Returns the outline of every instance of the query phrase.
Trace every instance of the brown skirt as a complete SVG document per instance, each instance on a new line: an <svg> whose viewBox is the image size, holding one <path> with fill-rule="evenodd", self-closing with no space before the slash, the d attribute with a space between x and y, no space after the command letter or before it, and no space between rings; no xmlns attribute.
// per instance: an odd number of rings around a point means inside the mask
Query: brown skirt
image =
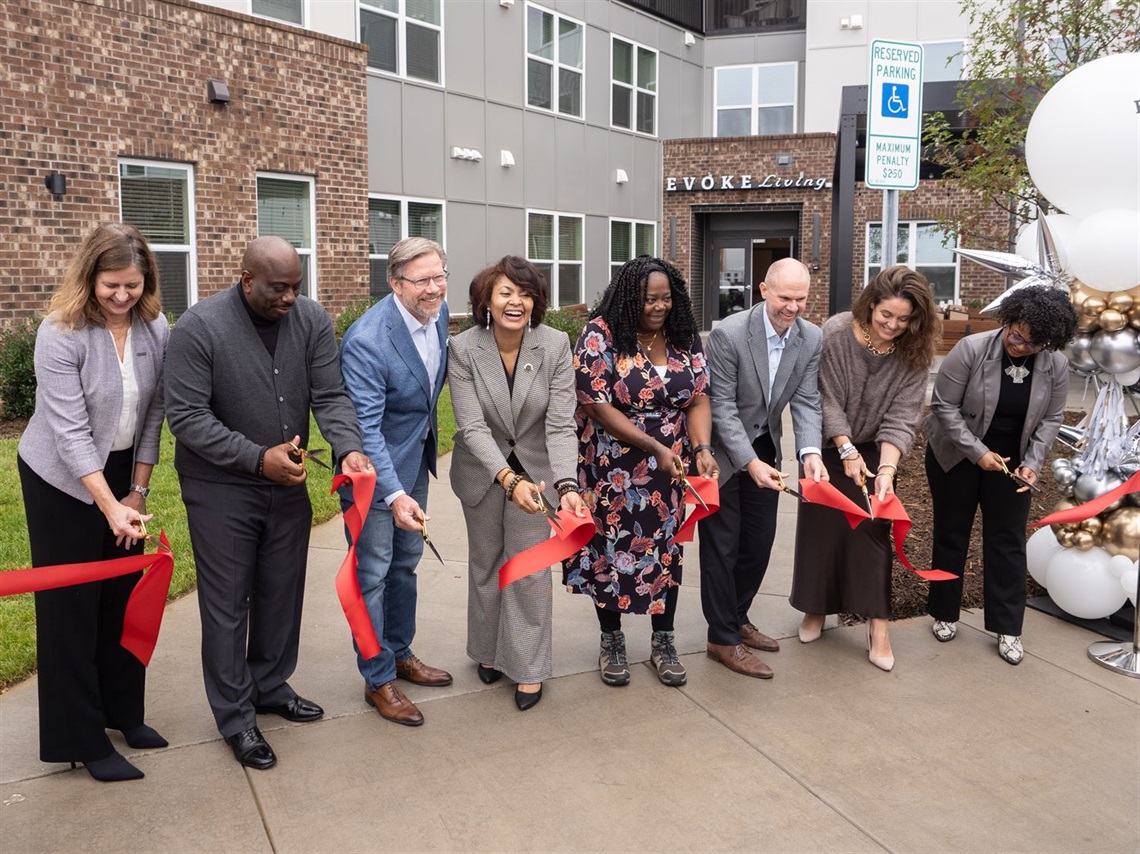
<svg viewBox="0 0 1140 854"><path fill-rule="evenodd" d="M889 618L890 612L892 555L889 522L864 520L855 529L851 528L843 514L837 510L801 502L798 513L794 572L790 602L796 609L809 614L851 613L870 618ZM829 448L823 451L823 459L833 485L858 506L867 507L860 488L846 476L837 449ZM873 442L857 445L870 471L876 471L879 461L878 447Z"/></svg>

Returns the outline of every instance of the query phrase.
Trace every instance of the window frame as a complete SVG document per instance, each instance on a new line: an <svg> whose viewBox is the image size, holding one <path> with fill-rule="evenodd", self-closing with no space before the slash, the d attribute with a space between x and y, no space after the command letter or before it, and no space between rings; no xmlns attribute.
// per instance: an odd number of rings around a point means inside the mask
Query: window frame
<svg viewBox="0 0 1140 854"><path fill-rule="evenodd" d="M399 203L401 223L400 236L397 240L407 239L409 230L408 205L413 204L435 205L439 207L441 220L439 244L446 247L446 227L447 223L446 200L423 197L414 197L374 192L369 192L368 197L369 203L373 200ZM371 241L369 240L368 256L370 269L369 282L369 296L372 297L371 262L375 260L381 260L385 262L384 284L388 288L387 272L386 268L389 253L372 253L371 248ZM369 206L369 229L371 211Z"/></svg>
<svg viewBox="0 0 1140 854"><path fill-rule="evenodd" d="M935 39L919 42L924 49L923 58L923 82L954 82L968 79L968 55L969 39L962 37L957 38ZM961 72L959 78L952 78L948 81L940 77L936 80L927 80L926 47L932 45L946 45L949 44L956 44L960 46L956 53L960 54ZM944 65L937 70L944 72L948 70Z"/></svg>
<svg viewBox="0 0 1140 854"><path fill-rule="evenodd" d="M660 97L659 77L660 67L660 55L659 50L611 33L610 56L610 103L609 112L611 128L634 133L649 138L656 138L658 134L658 105ZM632 51L632 85L617 80L614 71L614 42L621 42L630 46ZM628 128L614 123L613 109L614 105L614 86L619 86L630 91L631 105L631 124ZM641 49L654 55L654 90L643 89L638 83L638 73ZM653 115L652 120L653 130L647 133L638 129L638 93L644 93L653 96Z"/></svg>
<svg viewBox="0 0 1140 854"><path fill-rule="evenodd" d="M637 226L650 226L653 230L653 248L650 254L656 256L658 249L657 239L658 235L657 222L620 217L609 217L608 262L612 280L614 273L626 262L638 256L637 247ZM631 229L630 256L622 261L614 261L613 232L615 224L629 224Z"/></svg>
<svg viewBox="0 0 1140 854"><path fill-rule="evenodd" d="M253 10L254 4L254 0L248 0L247 5L247 13L253 17L264 20L268 20L305 29L309 28L309 24L311 19L310 10L310 0L300 0L302 21L299 23L258 13Z"/></svg>
<svg viewBox="0 0 1140 854"><path fill-rule="evenodd" d="M906 226L908 230L906 261L895 261L920 272L922 268L938 268L943 269L954 268L954 293L948 300L933 294L936 304L958 304L961 297L961 259L956 253L952 253L952 260L945 262L921 262L915 260L915 254L918 244L918 227L923 226L932 226L939 227L939 223L932 219L917 219L913 220L900 220L898 224L899 228ZM881 259L879 264L871 264L871 245L870 234L874 226L882 228L881 220L867 220L864 230L863 286L867 287L872 277L870 271L872 267L884 268Z"/></svg>
<svg viewBox="0 0 1140 854"><path fill-rule="evenodd" d="M526 109L536 110L546 114L581 122L585 122L586 110L586 36L587 28L585 22L529 1L525 6L524 25L523 76L524 82L524 102ZM554 20L554 38L553 42L554 58L550 59L532 54L529 49L530 13L531 8L552 16ZM552 69L551 104L550 108L532 104L530 100L529 75L529 63L531 59L550 65ZM561 63L561 45L558 33L560 21L566 21L579 27L581 32L582 58L581 69ZM558 108L561 92L559 71L563 68L580 75L580 114L564 113Z"/></svg>
<svg viewBox="0 0 1140 854"><path fill-rule="evenodd" d="M722 110L739 110L747 107L750 111L750 136L759 136L759 117L761 108L792 107L791 134L797 133L799 114L799 61L794 61L781 62L733 64L714 67L714 78L713 107L714 113L713 134L714 138L721 138L719 134L720 114ZM760 68L791 66L793 71L792 98L791 102L779 101L760 101ZM751 92L749 104L739 104L723 105L719 103L720 87L720 71L725 70L735 70L744 68L751 69ZM764 136L773 136L778 134L764 134Z"/></svg>
<svg viewBox="0 0 1140 854"><path fill-rule="evenodd" d="M573 264L578 266L582 300L585 301L585 277L584 260L586 256L586 243L585 214L554 211L534 208L526 208L526 222L525 243L527 260L535 264L550 264L552 273L548 278L549 309L558 309L562 307L559 279L559 266ZM553 258L535 258L531 252L531 215L552 217L552 242ZM581 257L573 261L565 261L558 258L561 219L577 219L581 225Z"/></svg>
<svg viewBox="0 0 1140 854"><path fill-rule="evenodd" d="M398 0L398 10L396 15L366 4L360 0L355 0L356 10L355 22L356 30L355 36L358 43L362 41L361 14L368 13L397 21L397 71L392 71L368 65L366 60L366 73L443 89L445 85L445 0L439 0L439 17L440 22L438 26L416 18L409 18L407 14L407 0ZM407 27L410 20L412 25L434 30L439 33L439 81L434 81L407 75Z"/></svg>
<svg viewBox="0 0 1140 854"><path fill-rule="evenodd" d="M257 183L261 178L307 184L309 191L309 199L308 210L311 247L294 247L308 270L308 278L309 292L304 296L313 300L319 300L316 245L317 239L315 185L315 177L296 173L287 173L258 170L255 175L255 208L257 215L257 234L262 237L260 217L260 195Z"/></svg>
<svg viewBox="0 0 1140 854"><path fill-rule="evenodd" d="M120 166L150 166L168 169L180 169L187 173L187 200L188 244L167 244L151 242L148 237L148 244L153 252L158 253L186 252L187 260L187 285L186 304L188 309L198 301L198 263L196 245L197 241L195 207L195 164L176 161L167 161L130 157L118 157L117 162L119 221L125 222L122 205L123 199Z"/></svg>

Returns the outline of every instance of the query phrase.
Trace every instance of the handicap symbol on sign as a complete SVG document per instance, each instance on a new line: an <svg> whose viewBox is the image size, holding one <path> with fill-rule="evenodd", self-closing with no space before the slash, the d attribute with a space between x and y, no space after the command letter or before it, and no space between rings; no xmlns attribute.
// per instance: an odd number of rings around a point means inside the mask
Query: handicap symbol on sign
<svg viewBox="0 0 1140 854"><path fill-rule="evenodd" d="M909 84L882 83L881 113L883 117L900 118L907 118L909 109Z"/></svg>

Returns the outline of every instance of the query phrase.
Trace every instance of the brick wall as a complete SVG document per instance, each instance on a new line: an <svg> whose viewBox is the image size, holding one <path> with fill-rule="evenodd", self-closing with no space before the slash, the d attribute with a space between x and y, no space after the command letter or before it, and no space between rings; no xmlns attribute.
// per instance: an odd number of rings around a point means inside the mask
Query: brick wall
<svg viewBox="0 0 1140 854"><path fill-rule="evenodd" d="M0 106L0 325L42 310L78 242L97 223L119 219L118 159L126 157L193 164L199 300L236 282L243 248L257 234L256 173L259 169L314 177L318 297L332 311L368 293L367 228L367 144L365 51L352 43L182 0L39 0L0 5L0 40L4 56ZM227 81L232 101L223 107L206 102L208 78ZM67 194L56 199L47 192L43 177L55 170L67 178Z"/></svg>

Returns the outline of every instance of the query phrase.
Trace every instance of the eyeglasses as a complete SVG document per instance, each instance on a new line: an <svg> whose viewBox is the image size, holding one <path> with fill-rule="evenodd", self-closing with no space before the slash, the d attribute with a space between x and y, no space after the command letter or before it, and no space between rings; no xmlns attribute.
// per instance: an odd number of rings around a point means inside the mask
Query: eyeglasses
<svg viewBox="0 0 1140 854"><path fill-rule="evenodd" d="M416 288L421 290L427 288L430 284L434 284L439 287L445 286L449 277L449 272L445 270L442 274L415 279L411 279L403 276L399 276L400 279L412 285Z"/></svg>
<svg viewBox="0 0 1140 854"><path fill-rule="evenodd" d="M1039 352L1044 349L1044 345L1035 343L1031 340L1027 339L1010 327L1007 332L1008 342L1014 346L1026 348L1033 352Z"/></svg>

